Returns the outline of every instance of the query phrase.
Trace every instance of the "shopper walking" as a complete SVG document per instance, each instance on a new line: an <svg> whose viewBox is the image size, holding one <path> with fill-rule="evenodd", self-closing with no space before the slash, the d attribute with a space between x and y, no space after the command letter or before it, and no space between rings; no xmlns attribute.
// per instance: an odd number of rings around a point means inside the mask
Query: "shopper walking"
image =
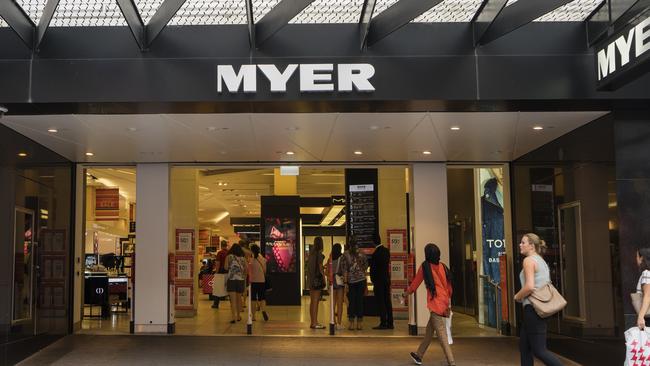
<svg viewBox="0 0 650 366"><path fill-rule="evenodd" d="M393 318L390 290L390 274L389 270L390 258L390 254L388 248L380 243L375 248L370 261L370 275L373 286L374 297L376 302L380 318L380 324L372 328L377 330L394 329Z"/></svg>
<svg viewBox="0 0 650 366"><path fill-rule="evenodd" d="M241 316L239 314L242 304L242 296L245 289L245 281L247 277L247 262L243 250L239 244L233 244L226 259L226 269L228 270L226 286L230 299L232 319L229 323L234 323L241 320Z"/></svg>
<svg viewBox="0 0 650 366"><path fill-rule="evenodd" d="M642 294L642 298L637 317L637 325L641 330L645 330L646 322L645 315L650 307L650 248L639 248L636 255L636 261L641 273L636 288L636 292Z"/></svg>
<svg viewBox="0 0 650 366"><path fill-rule="evenodd" d="M554 366L562 365L557 357L547 350L547 325L546 320L540 317L535 311L528 298L536 288L540 288L550 282L550 270L545 260L541 257L546 247L546 243L533 233L529 233L522 236L519 246L520 254L524 256L523 268L520 274L521 290L514 295L514 300L523 304L523 320L520 335L520 354L522 366L533 366L535 356L546 365Z"/></svg>
<svg viewBox="0 0 650 366"><path fill-rule="evenodd" d="M332 252L330 258L330 268L333 274L332 278L333 284L333 294L332 299L334 306L335 326L338 330L342 328L343 305L345 296L344 291L345 287L343 278L340 274L339 275L342 255L342 245L336 242L332 247Z"/></svg>
<svg viewBox="0 0 650 366"><path fill-rule="evenodd" d="M323 241L321 237L316 237L310 251L307 263L307 280L309 285L310 295L310 328L315 329L324 329L325 327L318 322L318 310L321 297L321 292L325 287L325 277L323 267L324 256L323 253Z"/></svg>
<svg viewBox="0 0 650 366"><path fill-rule="evenodd" d="M362 326L364 310L363 305L364 295L367 289L366 280L366 271L368 267L367 259L365 255L360 253L355 239L351 238L346 251L342 258L340 269L344 279L347 289L349 303L348 310L349 330L361 330Z"/></svg>
<svg viewBox="0 0 650 366"><path fill-rule="evenodd" d="M266 289L266 271L267 265L266 260L260 253L260 247L255 244L251 245L252 256L252 261L250 266L251 270L251 277L250 275L251 285L252 299L255 303L252 312L252 320L255 321L257 311L261 311L264 320L268 322L269 318L266 309L266 303L265 299Z"/></svg>
<svg viewBox="0 0 650 366"><path fill-rule="evenodd" d="M434 329L440 345L445 355L448 365L455 365L455 360L448 339L445 318L450 316L451 298L453 290L448 268L444 264L440 262L440 249L434 243L429 243L424 247L425 256L425 260L419 268L414 279L404 294L406 296L416 291L420 285L424 280L427 291L427 307L430 313L430 317L427 324L425 336L416 352L411 352L410 355L415 364L421 365L423 357L432 340Z"/></svg>
<svg viewBox="0 0 650 366"><path fill-rule="evenodd" d="M225 264L228 253L228 243L225 239L220 242L220 249L217 253L215 257L215 265L214 263L215 274L213 282L213 303L212 308L218 308L221 300L225 299L225 294L219 292L225 291L226 285L226 276L228 272Z"/></svg>

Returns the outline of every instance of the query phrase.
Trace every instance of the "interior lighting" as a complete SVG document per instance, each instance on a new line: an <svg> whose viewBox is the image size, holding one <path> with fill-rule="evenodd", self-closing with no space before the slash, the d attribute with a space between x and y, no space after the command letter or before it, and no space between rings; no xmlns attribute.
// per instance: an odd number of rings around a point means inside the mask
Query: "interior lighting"
<svg viewBox="0 0 650 366"><path fill-rule="evenodd" d="M449 128L453 131L457 131L460 130L460 127L458 126L453 126Z"/></svg>
<svg viewBox="0 0 650 366"><path fill-rule="evenodd" d="M27 153L23 152L21 152L17 154L19 157L27 157Z"/></svg>
<svg viewBox="0 0 650 366"><path fill-rule="evenodd" d="M362 155L363 153L362 151L358 150L354 151L354 154L357 155Z"/></svg>
<svg viewBox="0 0 650 366"><path fill-rule="evenodd" d="M288 151L287 150L286 155L293 155L296 154L292 151Z"/></svg>
<svg viewBox="0 0 650 366"><path fill-rule="evenodd" d="M533 129L539 131L539 130L543 130L544 128L541 126L534 126Z"/></svg>
<svg viewBox="0 0 650 366"><path fill-rule="evenodd" d="M224 212L219 215L214 219L214 223L216 224L223 220L224 219L229 215L229 212L225 211L227 212Z"/></svg>
<svg viewBox="0 0 650 366"><path fill-rule="evenodd" d="M95 153L90 152L86 152L85 155L90 157L95 155L93 154Z"/></svg>
<svg viewBox="0 0 650 366"><path fill-rule="evenodd" d="M421 153L425 155L430 155L432 154L431 151L426 150Z"/></svg>
<svg viewBox="0 0 650 366"><path fill-rule="evenodd" d="M49 128L47 131L50 133L57 133L58 131L58 129L54 128Z"/></svg>

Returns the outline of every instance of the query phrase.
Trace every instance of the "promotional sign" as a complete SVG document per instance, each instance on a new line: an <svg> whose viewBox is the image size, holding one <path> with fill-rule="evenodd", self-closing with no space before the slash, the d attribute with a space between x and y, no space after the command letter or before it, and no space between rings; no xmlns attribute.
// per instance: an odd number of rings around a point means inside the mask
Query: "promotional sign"
<svg viewBox="0 0 650 366"><path fill-rule="evenodd" d="M389 241L389 248L391 253L401 253L407 251L407 240L406 236L407 234L405 229L388 229L387 233Z"/></svg>
<svg viewBox="0 0 650 366"><path fill-rule="evenodd" d="M175 310L193 310L193 284L175 284Z"/></svg>
<svg viewBox="0 0 650 366"><path fill-rule="evenodd" d="M194 266L194 255L176 255L175 260L175 280L178 281L188 280L191 281L193 280Z"/></svg>
<svg viewBox="0 0 650 366"><path fill-rule="evenodd" d="M194 229L176 229L176 251L177 253L181 252L192 253L194 252L195 245L194 238Z"/></svg>
<svg viewBox="0 0 650 366"><path fill-rule="evenodd" d="M405 229L387 229L387 236L389 241L390 257L391 300L394 313L404 313L408 312L408 305L402 297L408 286L409 282L409 262L410 258L407 252L407 233Z"/></svg>
<svg viewBox="0 0 650 366"><path fill-rule="evenodd" d="M597 76L597 85L598 89L612 90L638 78L650 70L650 25L650 10L635 19L622 29L611 36L594 48Z"/></svg>
<svg viewBox="0 0 650 366"><path fill-rule="evenodd" d="M95 188L95 216L97 221L108 221L117 220L119 216L119 188Z"/></svg>
<svg viewBox="0 0 650 366"><path fill-rule="evenodd" d="M265 218L265 245L266 251L265 255L269 271L273 273L292 273L296 272L296 257L297 253L296 223L295 219L289 218Z"/></svg>
<svg viewBox="0 0 650 366"><path fill-rule="evenodd" d="M214 274L203 274L201 277L201 283L202 293L205 294L212 294L213 292L214 276L215 278Z"/></svg>
<svg viewBox="0 0 650 366"><path fill-rule="evenodd" d="M479 180L481 196L480 195L481 211L482 235L482 274L486 275L490 281L498 283L501 281L500 266L500 255L505 253L506 247L504 232L504 216L503 199L502 172L500 168L483 168L477 170L479 174ZM496 294L493 286L484 281L483 285L484 301L487 311L487 324L492 327L496 327L496 299L502 295Z"/></svg>

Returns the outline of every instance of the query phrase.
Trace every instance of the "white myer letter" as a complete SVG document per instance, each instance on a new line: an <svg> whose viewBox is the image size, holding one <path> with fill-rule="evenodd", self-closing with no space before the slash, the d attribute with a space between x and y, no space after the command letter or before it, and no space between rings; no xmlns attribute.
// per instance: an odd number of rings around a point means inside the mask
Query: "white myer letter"
<svg viewBox="0 0 650 366"><path fill-rule="evenodd" d="M222 91L222 81L225 85L230 93L237 93L243 81L243 92L256 92L256 65L242 65L238 73L236 74L232 65L217 65L217 90L220 94Z"/></svg>
<svg viewBox="0 0 650 366"><path fill-rule="evenodd" d="M598 61L598 81L607 76L611 73L614 72L616 68L616 64L615 62L616 58L615 51L615 42L608 45L606 50L604 49L600 50L597 55Z"/></svg>
<svg viewBox="0 0 650 366"><path fill-rule="evenodd" d="M300 64L300 91L333 91L334 87L333 83L316 83L316 81L331 81L332 79L333 64ZM326 71L329 73L316 73L316 71L320 71L321 72Z"/></svg>
<svg viewBox="0 0 650 366"><path fill-rule="evenodd" d="M616 39L615 42L617 48L621 56L621 66L625 65L629 62L630 56L630 52L632 44L632 39L634 36L635 29L634 28L629 31L627 39L624 35Z"/></svg>
<svg viewBox="0 0 650 366"><path fill-rule="evenodd" d="M286 86L287 82L296 70L298 66L297 64L289 64L282 74L275 65L269 64L261 64L257 66L264 74L270 82L270 88L271 92L286 92Z"/></svg>
<svg viewBox="0 0 650 366"><path fill-rule="evenodd" d="M370 64L338 64L338 81L339 91L353 91L353 84L357 91L366 92L370 92L375 91L374 86L370 83L369 79L373 77L375 72L374 66Z"/></svg>
<svg viewBox="0 0 650 366"><path fill-rule="evenodd" d="M650 49L650 42L646 42L650 36L650 17L649 17L640 23L635 27L636 31L636 37L635 48L636 58Z"/></svg>

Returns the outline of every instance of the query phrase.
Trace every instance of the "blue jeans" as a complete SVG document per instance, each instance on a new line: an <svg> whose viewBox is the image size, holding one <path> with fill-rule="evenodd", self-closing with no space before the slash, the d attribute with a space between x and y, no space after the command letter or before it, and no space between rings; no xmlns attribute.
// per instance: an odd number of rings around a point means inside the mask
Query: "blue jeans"
<svg viewBox="0 0 650 366"><path fill-rule="evenodd" d="M365 286L365 281L359 281L361 282L352 283L348 284L348 298L349 302L348 311L348 318L351 320L355 318L362 319L364 311L363 310L363 306Z"/></svg>

